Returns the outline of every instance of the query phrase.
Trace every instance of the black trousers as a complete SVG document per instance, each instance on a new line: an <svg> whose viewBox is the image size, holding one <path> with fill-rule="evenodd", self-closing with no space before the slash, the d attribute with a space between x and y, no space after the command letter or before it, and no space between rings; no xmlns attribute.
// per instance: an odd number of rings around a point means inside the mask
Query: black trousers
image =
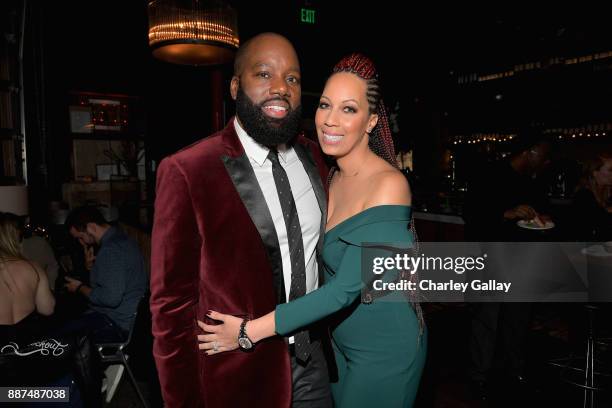
<svg viewBox="0 0 612 408"><path fill-rule="evenodd" d="M291 359L292 375L292 386L293 390L292 401L292 408L333 408L328 367L321 343L318 340L313 343L313 349L310 357L306 364L297 361L293 352L293 346L289 346Z"/></svg>
<svg viewBox="0 0 612 408"><path fill-rule="evenodd" d="M524 354L525 342L531 317L532 303L515 303L509 302L507 303L477 303L472 305L472 319L470 339L470 351L471 359L470 376L472 380L481 381L488 380L496 354L500 357L503 373L511 376L522 375L524 364ZM497 350L498 343L502 349Z"/></svg>

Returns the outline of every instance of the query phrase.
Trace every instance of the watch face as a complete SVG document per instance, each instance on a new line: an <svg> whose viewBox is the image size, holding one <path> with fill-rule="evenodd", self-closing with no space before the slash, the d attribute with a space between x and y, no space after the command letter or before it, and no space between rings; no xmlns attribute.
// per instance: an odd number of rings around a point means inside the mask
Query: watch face
<svg viewBox="0 0 612 408"><path fill-rule="evenodd" d="M240 348L245 349L243 350L248 350L252 348L252 342L247 338L241 337L243 338L239 338L238 341Z"/></svg>

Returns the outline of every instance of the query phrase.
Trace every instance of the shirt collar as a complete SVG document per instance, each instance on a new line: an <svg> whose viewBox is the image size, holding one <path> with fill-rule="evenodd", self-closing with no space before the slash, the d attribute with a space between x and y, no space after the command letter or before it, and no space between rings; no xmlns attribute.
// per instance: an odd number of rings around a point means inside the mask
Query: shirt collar
<svg viewBox="0 0 612 408"><path fill-rule="evenodd" d="M261 168L264 164L271 149L258 143L250 136L247 133L242 127L238 121L237 116L234 121L234 127L241 143L248 157L257 163ZM283 163L286 163L288 158L289 149L285 144L277 146L278 156Z"/></svg>

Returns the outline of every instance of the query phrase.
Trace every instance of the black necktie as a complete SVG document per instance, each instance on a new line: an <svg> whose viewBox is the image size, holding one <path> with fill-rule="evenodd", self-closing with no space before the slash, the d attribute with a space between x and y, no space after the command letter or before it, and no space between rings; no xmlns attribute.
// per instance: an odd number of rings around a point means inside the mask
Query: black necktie
<svg viewBox="0 0 612 408"><path fill-rule="evenodd" d="M281 206L287 232L287 236L290 255L291 267L291 283L289 297L289 301L296 299L302 296L306 293L306 277L304 251L301 228L297 210L288 178L286 172L280 164L278 158L278 154L275 149L271 149L268 158L272 164L272 171ZM306 363L310 354L310 341L308 331L302 331L294 334L296 358Z"/></svg>

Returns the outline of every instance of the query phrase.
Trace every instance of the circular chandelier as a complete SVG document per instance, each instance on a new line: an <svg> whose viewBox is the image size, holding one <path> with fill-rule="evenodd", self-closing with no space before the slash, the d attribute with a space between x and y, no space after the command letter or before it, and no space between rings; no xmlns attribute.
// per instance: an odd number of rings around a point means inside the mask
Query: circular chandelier
<svg viewBox="0 0 612 408"><path fill-rule="evenodd" d="M231 61L239 44L237 29L237 16L235 10L223 1L213 0L153 0L148 3L149 31L149 44L155 57L168 62L187 65L212 65L223 64Z"/></svg>

